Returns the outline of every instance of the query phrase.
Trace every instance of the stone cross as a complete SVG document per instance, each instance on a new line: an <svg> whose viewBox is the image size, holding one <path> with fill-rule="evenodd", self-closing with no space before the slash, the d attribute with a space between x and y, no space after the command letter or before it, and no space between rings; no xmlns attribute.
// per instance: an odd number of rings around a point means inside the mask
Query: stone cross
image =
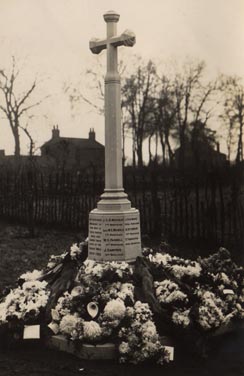
<svg viewBox="0 0 244 376"><path fill-rule="evenodd" d="M111 191L111 189L117 194L122 191L123 193L122 170L122 155L121 132L121 115L120 84L120 77L118 71L118 64L117 47L122 45L127 46L133 46L135 43L135 36L131 31L126 31L120 36L116 36L117 23L119 19L119 15L113 11L109 11L103 16L107 24L107 38L103 40L93 39L90 42L90 48L93 53L98 54L103 50L107 48L107 72L105 78L105 191L107 190Z"/></svg>
<svg viewBox="0 0 244 376"><path fill-rule="evenodd" d="M141 254L139 214L138 210L132 208L123 187L122 162L121 121L120 77L118 71L118 62L117 47L122 46L133 46L135 43L135 34L128 30L119 36L117 36L117 23L120 15L113 11L110 11L104 14L104 19L107 24L107 38L103 40L93 39L90 42L90 48L93 53L98 54L104 49L107 49L107 70L105 78L105 189L97 206L90 214L89 219L89 251L88 258L100 261L109 261L113 260L122 261L134 261L136 257Z"/></svg>

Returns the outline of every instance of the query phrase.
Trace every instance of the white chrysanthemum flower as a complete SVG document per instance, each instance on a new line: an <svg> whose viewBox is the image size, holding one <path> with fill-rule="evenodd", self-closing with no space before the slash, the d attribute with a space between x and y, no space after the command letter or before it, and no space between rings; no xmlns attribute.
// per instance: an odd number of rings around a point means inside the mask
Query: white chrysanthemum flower
<svg viewBox="0 0 244 376"><path fill-rule="evenodd" d="M155 354L158 350L158 346L157 342L146 341L144 344L143 349L143 354L145 358L149 358Z"/></svg>
<svg viewBox="0 0 244 376"><path fill-rule="evenodd" d="M60 328L60 332L67 335L71 335L72 331L76 329L77 325L81 323L82 321L82 319L73 314L67 314L69 315L64 316L61 321L59 326Z"/></svg>
<svg viewBox="0 0 244 376"><path fill-rule="evenodd" d="M118 297L123 300L125 300L127 296L128 297L133 301L134 301L134 286L130 283L123 283L122 285L121 283L120 291L118 293Z"/></svg>
<svg viewBox="0 0 244 376"><path fill-rule="evenodd" d="M71 259L75 259L77 256L81 254L81 250L76 242L75 244L73 244L70 248L70 253Z"/></svg>
<svg viewBox="0 0 244 376"><path fill-rule="evenodd" d="M45 307L48 301L49 295L50 294L45 294L41 293L38 297L38 305L41 307Z"/></svg>
<svg viewBox="0 0 244 376"><path fill-rule="evenodd" d="M141 331L143 335L143 337L147 338L147 339L151 338L155 338L157 336L157 332L155 324L151 321L149 320L144 323L143 323L141 327Z"/></svg>
<svg viewBox="0 0 244 376"><path fill-rule="evenodd" d="M23 283L22 288L24 290L31 290L35 291L39 290L44 289L46 288L48 283L45 281L28 281Z"/></svg>
<svg viewBox="0 0 244 376"><path fill-rule="evenodd" d="M42 270L36 270L36 269L31 272L27 272L21 275L20 278L20 279L24 279L25 281L29 281L38 280L41 276L42 278L43 272Z"/></svg>
<svg viewBox="0 0 244 376"><path fill-rule="evenodd" d="M78 330L77 329L73 329L70 334L71 340L75 340L79 339L80 335Z"/></svg>
<svg viewBox="0 0 244 376"><path fill-rule="evenodd" d="M136 301L135 305L134 306L134 307L137 312L141 311L145 311L149 310L149 306L148 303L143 303L140 301Z"/></svg>
<svg viewBox="0 0 244 376"><path fill-rule="evenodd" d="M93 268L96 263L94 260L92 260L86 259L83 264L85 269L84 271L86 274L90 274L90 272L91 272Z"/></svg>
<svg viewBox="0 0 244 376"><path fill-rule="evenodd" d="M117 319L120 320L125 316L126 308L124 303L121 299L117 298L118 299L113 299L107 303L104 309L104 316L110 319L115 320Z"/></svg>
<svg viewBox="0 0 244 376"><path fill-rule="evenodd" d="M1 303L0 304L0 322L1 324L6 322L7 321L6 318L7 315L5 314L7 313L6 310L6 304L7 303L3 302Z"/></svg>
<svg viewBox="0 0 244 376"><path fill-rule="evenodd" d="M135 312L135 311L133 307L126 307L126 316L129 317L133 317Z"/></svg>
<svg viewBox="0 0 244 376"><path fill-rule="evenodd" d="M15 301L18 301L20 297L20 288L18 288L14 290L11 290L9 294L5 297L5 302L6 306L10 305L11 304Z"/></svg>
<svg viewBox="0 0 244 376"><path fill-rule="evenodd" d="M37 302L33 302L31 299L30 301L28 301L25 308L26 312L34 311L38 312L38 307L39 309Z"/></svg>
<svg viewBox="0 0 244 376"><path fill-rule="evenodd" d="M129 353L130 349L130 347L128 343L129 342L122 341L120 345L119 346L119 350L120 354L125 354Z"/></svg>
<svg viewBox="0 0 244 376"><path fill-rule="evenodd" d="M165 254L160 253L156 253L155 255L151 257L151 261L157 264L167 265L172 259L172 258L169 254L165 253Z"/></svg>
<svg viewBox="0 0 244 376"><path fill-rule="evenodd" d="M230 284L230 280L226 273L222 272L220 274L220 278L223 283L226 284Z"/></svg>
<svg viewBox="0 0 244 376"><path fill-rule="evenodd" d="M85 274L93 276L100 277L102 276L104 269L104 265L100 263L98 263L92 260L86 260L84 263L85 268L84 271Z"/></svg>
<svg viewBox="0 0 244 376"><path fill-rule="evenodd" d="M195 277L199 277L202 269L199 263L195 262L191 262L192 265L186 265L188 266L182 265L173 265L171 268L172 271L175 276L176 277L180 279L184 276Z"/></svg>
<svg viewBox="0 0 244 376"><path fill-rule="evenodd" d="M66 252L60 255L51 255L51 257L49 259L47 266L48 269L52 269L54 267L58 264L62 262L63 259L67 256L68 252Z"/></svg>
<svg viewBox="0 0 244 376"><path fill-rule="evenodd" d="M83 324L83 331L84 339L90 340L94 340L99 338L102 334L102 330L100 326L97 322L93 321L84 321Z"/></svg>

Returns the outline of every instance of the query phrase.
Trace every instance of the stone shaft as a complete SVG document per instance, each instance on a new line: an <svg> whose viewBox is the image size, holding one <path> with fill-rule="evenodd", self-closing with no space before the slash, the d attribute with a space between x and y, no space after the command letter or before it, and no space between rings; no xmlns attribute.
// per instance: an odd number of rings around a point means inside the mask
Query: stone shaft
<svg viewBox="0 0 244 376"><path fill-rule="evenodd" d="M122 168L122 154L121 131L121 118L120 77L118 71L118 49L108 42L117 35L117 23L119 16L115 13L110 12L104 15L104 18L107 23L107 70L105 78L105 193L102 197L103 200L113 200L117 198L126 200L125 203L127 210L130 206L123 189ZM97 206L106 211L106 201L104 206L103 202ZM114 208L114 210L118 209L116 202ZM111 210L111 201L108 209Z"/></svg>

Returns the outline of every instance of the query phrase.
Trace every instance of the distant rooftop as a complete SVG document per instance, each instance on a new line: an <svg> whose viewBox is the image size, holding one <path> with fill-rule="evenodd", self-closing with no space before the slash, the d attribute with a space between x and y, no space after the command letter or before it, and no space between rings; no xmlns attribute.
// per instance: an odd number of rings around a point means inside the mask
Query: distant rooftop
<svg viewBox="0 0 244 376"><path fill-rule="evenodd" d="M52 130L52 138L41 146L41 149L47 145L51 145L62 142L63 143L72 144L79 147L84 148L90 149L95 148L104 148L104 146L100 143L96 141L95 136L95 132L93 128L90 129L89 133L88 138L84 138L64 137L60 137L60 131L56 125L56 127L54 126Z"/></svg>

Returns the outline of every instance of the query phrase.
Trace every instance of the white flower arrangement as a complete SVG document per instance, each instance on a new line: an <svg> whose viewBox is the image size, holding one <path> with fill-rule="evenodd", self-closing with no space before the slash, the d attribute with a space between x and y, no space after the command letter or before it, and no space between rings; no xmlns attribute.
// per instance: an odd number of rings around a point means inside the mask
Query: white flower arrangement
<svg viewBox="0 0 244 376"><path fill-rule="evenodd" d="M173 323L184 328L186 328L190 325L191 321L189 316L190 310L191 309L188 309L184 310L177 310L172 313L172 319Z"/></svg>
<svg viewBox="0 0 244 376"><path fill-rule="evenodd" d="M185 303L186 303L188 302L188 298L186 294L180 290L179 286L175 283L170 280L164 280L160 282L154 282L154 285L156 289L155 293L157 298L160 303L169 304L181 301Z"/></svg>
<svg viewBox="0 0 244 376"><path fill-rule="evenodd" d="M225 321L225 317L224 313L225 305L223 301L212 292L208 291L203 291L201 295L201 302L198 308L198 323L199 323L203 330L207 330L217 328Z"/></svg>
<svg viewBox="0 0 244 376"><path fill-rule="evenodd" d="M86 260L83 264L83 271L85 275L90 277L91 278L101 279L106 273L110 272L115 274L118 278L123 279L124 275L127 275L132 276L133 274L133 270L131 266L128 263L124 262L117 262L113 261L111 262L99 263L92 260Z"/></svg>
<svg viewBox="0 0 244 376"><path fill-rule="evenodd" d="M181 279L185 276L194 277L199 277L201 273L202 269L199 263L197 262L192 261L187 265L172 265L171 268L173 275L179 279ZM172 264L174 263L174 259L173 257Z"/></svg>
<svg viewBox="0 0 244 376"><path fill-rule="evenodd" d="M126 313L130 319L130 325L121 328L118 335L121 340L118 350L119 350L121 363L128 362L135 364L154 358L158 364L162 364L169 361L168 353L165 351L159 340L159 336L157 332L156 327L152 320L152 313L148 305L148 304L137 301L132 309L127 309Z"/></svg>
<svg viewBox="0 0 244 376"><path fill-rule="evenodd" d="M97 343L117 337L121 362L137 363L149 360L154 360L162 365L169 360L169 355L159 340L159 336L152 312L148 304L135 299L139 296L135 294L133 267L125 262L111 262L99 263L87 259L80 268L79 274L73 281L75 286L70 292L66 291L58 300L55 308L51 310L52 322L48 325L55 333L61 333L72 341ZM222 250L219 254L195 261L187 260L164 253L160 253L149 249L144 252L146 263L154 281L154 294L163 309L160 311L161 319L174 325L175 333L182 333L184 328L189 332L194 328L204 335L205 331L214 330L226 325L235 319L244 319L244 272L232 262L226 250ZM21 287L12 290L0 304L0 325L14 317L25 322L36 318L48 302L49 292L47 282L38 280L46 275L41 271L36 270L21 275L19 283L24 281ZM79 259L82 249L79 244L73 244L69 253L51 257L48 268L58 265L54 272L62 268L62 261L67 255L79 265ZM143 286L138 278L138 290Z"/></svg>
<svg viewBox="0 0 244 376"><path fill-rule="evenodd" d="M84 273L92 277L96 277L101 278L101 277L103 273L104 267L103 269L103 264L95 262L96 261L90 260L86 260L83 265L84 265Z"/></svg>
<svg viewBox="0 0 244 376"><path fill-rule="evenodd" d="M31 272L27 272L21 275L19 278L20 279L27 281L31 281L40 279L43 275L43 270L36 270L36 269Z"/></svg>
<svg viewBox="0 0 244 376"><path fill-rule="evenodd" d="M149 260L153 263L157 265L162 265L166 266L167 265L172 261L172 257L169 254L165 253L160 253L158 252L154 255L150 254L149 256Z"/></svg>
<svg viewBox="0 0 244 376"><path fill-rule="evenodd" d="M47 267L47 269L52 269L62 262L67 255L68 253L69 252L65 252L59 255L51 255L48 262Z"/></svg>
<svg viewBox="0 0 244 376"><path fill-rule="evenodd" d="M79 247L81 246L76 243L74 243L70 248L70 256L72 260L77 259L77 257L79 257L82 252L81 248Z"/></svg>
<svg viewBox="0 0 244 376"><path fill-rule="evenodd" d="M21 320L27 320L31 317L37 317L39 314L41 309L45 307L48 301L49 293L50 293L47 289L47 282L43 281L32 281L32 280L23 283L22 287L19 287L12 290L10 292L5 298L0 307L0 322L5 322L12 317L16 317Z"/></svg>
<svg viewBox="0 0 244 376"><path fill-rule="evenodd" d="M149 304L147 303L143 303L140 301L136 301L135 305L134 306L134 313L136 318L141 318L143 317L145 321L153 319L152 318L152 313L149 307Z"/></svg>
<svg viewBox="0 0 244 376"><path fill-rule="evenodd" d="M200 276L202 269L200 263L175 256L172 257L172 256L166 253L160 253L158 252L153 255L154 254L149 254L148 258L151 263L158 267L162 267L167 269L171 271L173 275L179 279L181 279L186 276L193 278L196 278Z"/></svg>

